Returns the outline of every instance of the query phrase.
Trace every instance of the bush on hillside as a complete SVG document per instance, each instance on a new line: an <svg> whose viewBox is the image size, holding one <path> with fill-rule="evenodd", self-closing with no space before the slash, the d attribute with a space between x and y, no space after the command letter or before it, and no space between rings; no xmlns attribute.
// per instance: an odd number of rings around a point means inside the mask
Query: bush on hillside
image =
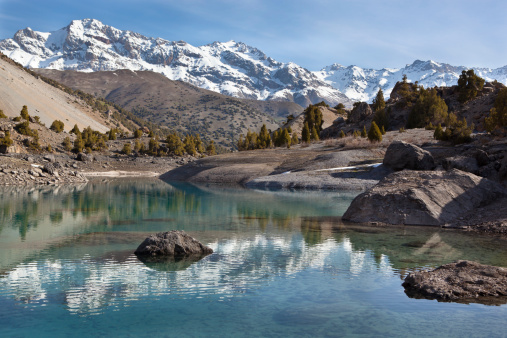
<svg viewBox="0 0 507 338"><path fill-rule="evenodd" d="M62 132L64 129L64 124L63 122L59 120L56 120L51 124L50 129L58 133Z"/></svg>

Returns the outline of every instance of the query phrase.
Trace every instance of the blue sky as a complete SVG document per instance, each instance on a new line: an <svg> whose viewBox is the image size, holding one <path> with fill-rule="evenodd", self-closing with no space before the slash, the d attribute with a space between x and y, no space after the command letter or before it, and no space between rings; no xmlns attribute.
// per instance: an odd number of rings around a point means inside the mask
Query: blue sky
<svg viewBox="0 0 507 338"><path fill-rule="evenodd" d="M217 41L237 40L258 48L278 61L296 63L311 70L318 70L333 63L371 68L399 68L417 59L444 62L455 65L489 67L494 68L507 65L507 1L499 0L333 0L147 0L140 1L127 0L0 0L0 39L9 38L18 30L27 27L40 31L54 31L67 25L74 19L94 18L114 27L138 32L146 36L161 37L170 40L183 40L196 46Z"/></svg>

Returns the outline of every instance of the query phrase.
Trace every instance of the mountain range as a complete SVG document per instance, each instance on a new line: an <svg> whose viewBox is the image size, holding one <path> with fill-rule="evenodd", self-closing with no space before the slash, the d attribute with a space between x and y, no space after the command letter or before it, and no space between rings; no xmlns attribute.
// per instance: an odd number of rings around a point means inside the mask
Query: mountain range
<svg viewBox="0 0 507 338"><path fill-rule="evenodd" d="M120 30L93 19L73 20L68 26L54 32L38 32L28 28L17 31L13 38L0 41L0 51L26 67L89 72L129 69L134 71L148 70L160 73L172 80L180 80L202 88L235 97L259 100L295 102L303 107L323 100L332 106L340 102L350 107L353 101L371 101L381 87L387 98L396 82L405 74L410 82L417 82L426 87L455 85L462 70L471 68L430 61L416 61L400 69L386 68L379 70L334 64L317 71L310 71L294 63L285 63L274 60L256 48L235 41L217 42L197 47L183 41L170 41L160 38L147 37L127 30ZM507 85L507 66L495 69L485 68L473 68L478 75L489 81L497 80Z"/></svg>

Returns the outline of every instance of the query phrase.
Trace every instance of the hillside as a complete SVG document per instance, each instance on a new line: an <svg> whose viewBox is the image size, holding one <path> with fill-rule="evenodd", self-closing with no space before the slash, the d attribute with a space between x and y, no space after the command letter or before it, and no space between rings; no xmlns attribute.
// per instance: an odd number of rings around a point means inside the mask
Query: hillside
<svg viewBox="0 0 507 338"><path fill-rule="evenodd" d="M160 74L149 71L136 71L124 70L87 73L74 71L61 71L38 68L37 72L74 89L78 89L117 104L131 111L138 116L148 120L157 125L184 133L198 133L206 139L213 139L220 144L229 147L233 145L239 134L246 133L248 129L257 130L264 124L273 129L278 127L277 119L293 113L298 113L303 110L299 105L289 102L273 102L236 99L210 91L198 88L182 81L172 81ZM274 117L262 112L270 112Z"/></svg>
<svg viewBox="0 0 507 338"><path fill-rule="evenodd" d="M77 98L52 86L33 76L17 66L10 60L2 55L0 58L0 107L8 117L12 117L19 116L22 106L27 105L29 112L32 116L39 116L41 122L49 126L55 120L61 120L65 125L65 130L70 130L76 123L80 129L90 126L94 129L103 132L111 128L108 126L109 122L100 114L93 111L90 107L76 99Z"/></svg>

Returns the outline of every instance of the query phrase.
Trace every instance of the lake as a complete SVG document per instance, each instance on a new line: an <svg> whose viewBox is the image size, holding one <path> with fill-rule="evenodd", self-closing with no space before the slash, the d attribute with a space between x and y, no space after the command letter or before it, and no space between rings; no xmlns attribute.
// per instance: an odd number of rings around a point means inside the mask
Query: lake
<svg viewBox="0 0 507 338"><path fill-rule="evenodd" d="M108 179L75 186L18 188L0 186L0 337L113 336L169 336L265 337L310 336L421 337L506 336L507 306L449 303L409 298L401 285L405 276L411 271L433 267L459 259L470 259L486 264L507 266L507 242L504 238L422 227L375 228L343 223L340 218L357 193L323 192L259 191L232 187L205 186L149 180ZM148 234L174 229L183 230L214 249L214 253L197 262L159 263L143 263L132 253Z"/></svg>

